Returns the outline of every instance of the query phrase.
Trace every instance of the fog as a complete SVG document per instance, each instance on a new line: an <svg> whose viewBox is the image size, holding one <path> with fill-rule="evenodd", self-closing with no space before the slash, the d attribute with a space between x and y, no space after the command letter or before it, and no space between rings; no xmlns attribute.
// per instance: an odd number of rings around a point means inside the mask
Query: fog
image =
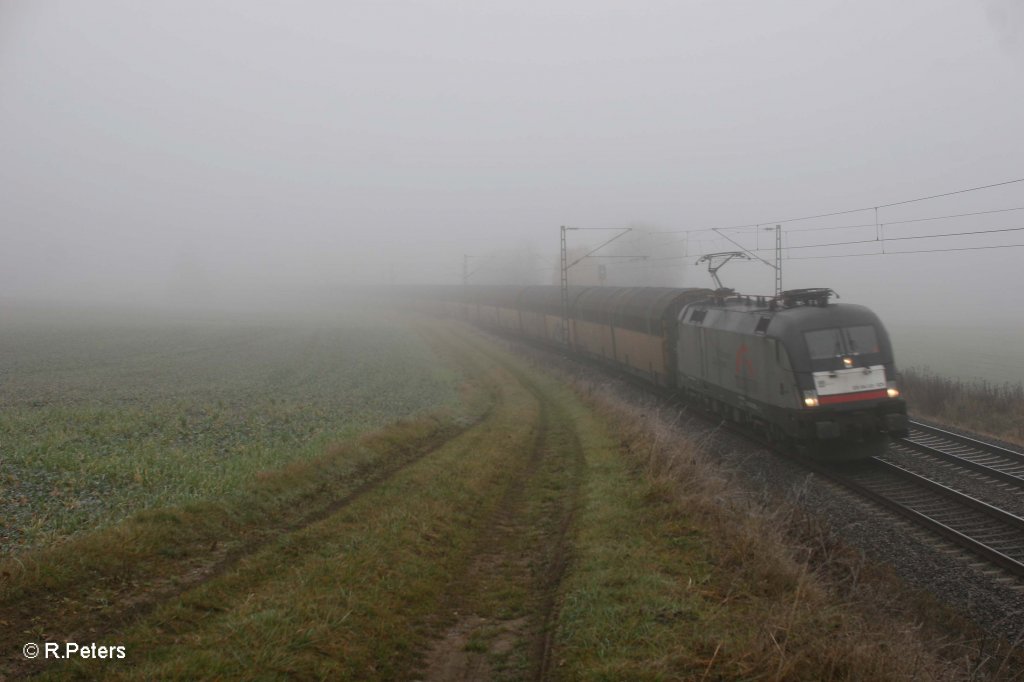
<svg viewBox="0 0 1024 682"><path fill-rule="evenodd" d="M1023 211L961 215L1024 207L1024 182L874 210L877 206L1024 178L1024 5L1013 0L702 2L258 2L9 0L0 4L0 296L4 301L108 305L287 306L355 284L459 283L465 262L472 282L556 283L560 225L604 229L568 231L568 248L580 256L628 226L636 230L599 253L607 284L710 285L711 279L694 261L703 253L748 248L773 264L774 224L783 224L784 287L825 286L878 310L886 321L1006 329L1019 340ZM773 291L774 270L754 260L728 265L719 273L726 285L754 293ZM599 261L591 257L570 270L570 281L591 284ZM785 223L779 221L863 207L868 211ZM875 255L883 250L928 250L914 255ZM977 233L939 239L895 239L965 232ZM686 231L747 226L717 233Z"/></svg>

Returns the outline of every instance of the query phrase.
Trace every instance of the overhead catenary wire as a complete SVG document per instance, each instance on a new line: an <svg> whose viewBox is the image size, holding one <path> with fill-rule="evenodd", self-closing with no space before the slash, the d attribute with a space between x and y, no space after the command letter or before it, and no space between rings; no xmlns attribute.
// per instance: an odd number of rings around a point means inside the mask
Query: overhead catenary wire
<svg viewBox="0 0 1024 682"><path fill-rule="evenodd" d="M1024 177L1011 180L937 194L878 205L801 217L778 220L761 221L756 225L790 223L819 218L850 214L865 211L891 207L924 201L1008 185L1016 183L1024 182ZM749 227L753 225L744 225L738 227ZM722 229L733 229L731 228L718 228Z"/></svg>
<svg viewBox="0 0 1024 682"><path fill-rule="evenodd" d="M786 230L786 234L813 231L829 231L875 227L877 232L874 239L811 244L787 245L782 260L797 260L831 258L860 257L871 255L895 255L907 253L928 253L981 250L996 248L1019 248L1024 244L940 248L885 252L884 243L908 240L933 239L1020 231L1024 228L1002 228L899 237L885 236L880 228L931 221L1005 213L1024 210L1024 206L1020 206L895 220L879 221L877 215L878 210L1016 184L1024 182L1024 177L870 206L781 219L766 220L738 225L714 228L707 227L666 230L645 230L640 228L594 227L565 226L564 230L603 230L620 232L566 266L570 268L586 258L616 258L622 264L644 259L652 265L693 258L691 248L685 248L686 254L675 256L644 257L638 255L594 256L597 251L628 234L672 234L687 235L682 239L674 239L648 245L653 249L685 242L696 250L703 250L706 244L719 244L726 240L771 267L776 267L759 256L757 252L767 252L772 249L755 247L750 250L723 232L745 230L756 233L762 228L874 210L875 222L850 225L827 225ZM834 254L818 256L789 256L789 251L872 243L883 244L883 253ZM701 233L715 235L715 239L693 239L689 236ZM534 271L546 271L539 268Z"/></svg>
<svg viewBox="0 0 1024 682"><path fill-rule="evenodd" d="M990 249L1000 249L1024 247L1024 244L1010 244L1006 245L998 245L967 247L955 247L932 249L912 250L869 253L824 255L820 256L810 256L784 257L784 260L801 260L860 257L875 256L885 256L930 253L983 250Z"/></svg>
<svg viewBox="0 0 1024 682"><path fill-rule="evenodd" d="M982 250L1005 248L1017 248L1024 247L1024 244L1010 244L1006 245L996 245L969 247L953 247L930 249L848 254L838 254L815 256L799 256L793 257L783 256L783 260L808 260L859 257L930 253ZM676 256L650 259L652 261L668 261L689 258L685 256ZM739 265L754 263L753 261L739 262ZM876 243L873 239L870 243ZM665 267L659 265L655 267Z"/></svg>
<svg viewBox="0 0 1024 682"><path fill-rule="evenodd" d="M882 223L863 223L835 226L822 226L788 229L784 232L790 234L803 232L824 231L831 231L864 228L875 228L882 224L888 227L892 226L955 218L1005 213L1024 210L1024 207L1010 207L1008 208L933 216L910 219L886 221ZM672 231L654 231L649 233L655 234L681 232L693 233L702 232L715 232L714 228ZM658 243L653 246L664 246L681 243L688 240L682 239L674 239ZM763 226L768 223L760 223L757 227ZM718 228L722 229L740 229L738 228Z"/></svg>
<svg viewBox="0 0 1024 682"><path fill-rule="evenodd" d="M975 235L1022 231L1024 227L1014 227L1012 228L1003 228L950 233L894 237L887 237L871 239L829 243L786 246L786 250L813 248L820 248L849 245L920 239L931 239L960 236L970 236ZM768 251L772 249L756 248L752 251Z"/></svg>
<svg viewBox="0 0 1024 682"><path fill-rule="evenodd" d="M585 259L592 256L597 251L629 233L633 228L625 228L625 230L619 234L612 237L578 258L566 266L567 270ZM600 228L565 228L568 229L602 229Z"/></svg>
<svg viewBox="0 0 1024 682"><path fill-rule="evenodd" d="M890 221L886 221L882 224L889 226L946 219L993 214L1024 210L1024 207L1013 207L1009 208L963 213L924 217L920 218ZM786 230L786 234L811 231L823 231L872 227L876 227L877 223L863 223L859 224L838 226L821 226L815 227L790 229Z"/></svg>
<svg viewBox="0 0 1024 682"><path fill-rule="evenodd" d="M860 212L887 208L988 189L1024 182L1024 177L1010 180L893 202L851 209L785 219L763 220L757 222L721 227L688 228L669 230L637 230L649 234L689 234L703 232L715 232L726 230L754 229L770 225L791 223L820 218L847 215ZM954 214L899 221L885 221L886 225L954 217L959 217L1020 210L1024 210L1024 206L1011 208L959 214ZM866 223L861 225L851 226L809 228L788 230L786 232L808 231L818 229L843 229L847 227L873 227L877 223ZM568 228L572 229L616 229L614 228ZM675 239L664 243L666 244L675 243Z"/></svg>

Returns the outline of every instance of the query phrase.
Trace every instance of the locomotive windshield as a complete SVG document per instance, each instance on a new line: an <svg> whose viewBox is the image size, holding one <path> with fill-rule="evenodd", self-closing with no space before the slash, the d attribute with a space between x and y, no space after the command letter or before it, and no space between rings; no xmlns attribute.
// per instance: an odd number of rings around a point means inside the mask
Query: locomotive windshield
<svg viewBox="0 0 1024 682"><path fill-rule="evenodd" d="M826 359L844 355L853 355L880 352L876 332L873 326L868 325L810 331L804 334L811 359Z"/></svg>

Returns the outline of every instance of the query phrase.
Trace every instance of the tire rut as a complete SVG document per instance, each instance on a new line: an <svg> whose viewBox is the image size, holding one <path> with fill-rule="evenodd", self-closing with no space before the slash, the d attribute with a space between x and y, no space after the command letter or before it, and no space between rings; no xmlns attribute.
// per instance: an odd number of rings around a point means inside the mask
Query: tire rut
<svg viewBox="0 0 1024 682"><path fill-rule="evenodd" d="M420 678L428 682L452 680L548 679L551 669L553 630L559 586L569 563L572 525L584 464L582 448L573 421L553 397L525 373L496 354L488 353L496 362L501 363L538 402L535 440L516 477L507 484L501 499L479 539L471 561L465 572L452 580L449 596L437 620L448 624L427 653Z"/></svg>
<svg viewBox="0 0 1024 682"><path fill-rule="evenodd" d="M360 484L348 493L298 520L276 526L264 527L257 530L258 537L225 551L212 563L197 567L193 565L187 573L175 575L173 589L155 589L147 592L127 591L117 598L126 606L113 613L98 615L87 611L86 616L46 625L47 631L60 632L64 639L74 640L76 633L88 633L88 637L95 640L107 638L143 619L161 605L223 575L244 559L283 537L301 531L349 506L404 470L445 446L486 420L486 415L478 421L459 430L448 437L387 466L378 468ZM0 668L0 680L5 673L20 676L38 673L42 668L41 662L11 658L8 665ZM12 633L29 631L53 615L56 610L41 614L37 608L29 619L21 622L5 619L5 629ZM11 651L19 649L12 640L5 648ZM170 581L169 576L162 576L161 581Z"/></svg>

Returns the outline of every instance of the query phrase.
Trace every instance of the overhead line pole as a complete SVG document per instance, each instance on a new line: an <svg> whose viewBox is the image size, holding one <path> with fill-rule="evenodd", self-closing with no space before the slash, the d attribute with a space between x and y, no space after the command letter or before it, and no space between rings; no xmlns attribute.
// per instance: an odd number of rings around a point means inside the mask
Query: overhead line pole
<svg viewBox="0 0 1024 682"><path fill-rule="evenodd" d="M776 242L775 253L775 258L776 262L775 269L775 296L778 297L782 295L782 234L781 225L775 225L775 238Z"/></svg>
<svg viewBox="0 0 1024 682"><path fill-rule="evenodd" d="M561 327L561 339L564 344L569 345L569 321L568 298L568 285L567 244L566 235L567 227L563 225L561 229L560 252L560 276L561 298L561 312L562 316Z"/></svg>
<svg viewBox="0 0 1024 682"><path fill-rule="evenodd" d="M468 286L469 276L468 267L470 255L464 253L462 272L462 281L463 287L462 291L463 299L463 315L467 320L469 317L469 291Z"/></svg>
<svg viewBox="0 0 1024 682"><path fill-rule="evenodd" d="M616 229L614 228L577 228L569 227L562 225L560 231L560 276L561 298L561 326L562 342L567 346L571 345L569 319L568 270L580 262L619 238L632 231L632 228L626 228L620 233L605 241L571 263L568 262L567 243L566 234L568 230L601 229Z"/></svg>

